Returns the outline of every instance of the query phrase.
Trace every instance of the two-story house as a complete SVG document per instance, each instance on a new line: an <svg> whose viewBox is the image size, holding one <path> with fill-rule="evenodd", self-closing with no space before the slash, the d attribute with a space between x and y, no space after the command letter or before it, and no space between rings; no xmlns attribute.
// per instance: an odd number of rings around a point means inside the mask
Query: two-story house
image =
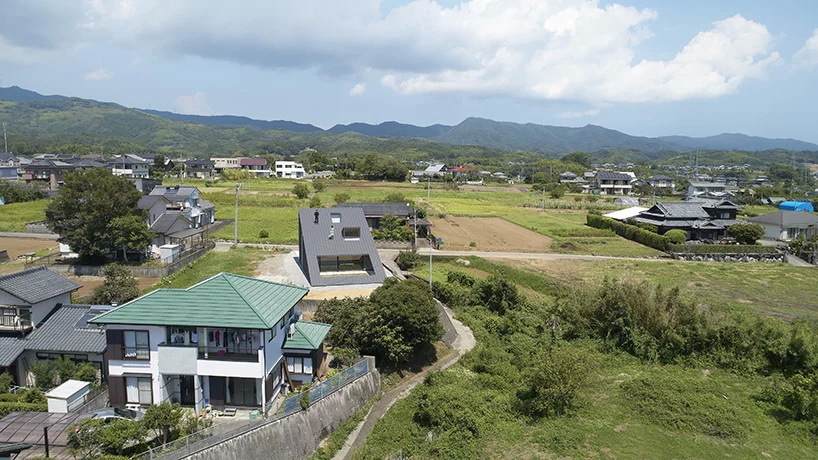
<svg viewBox="0 0 818 460"><path fill-rule="evenodd" d="M595 181L595 188L603 195L627 195L631 193L632 189L631 183L633 179L632 175L618 172L613 172L601 171L596 174Z"/></svg>
<svg viewBox="0 0 818 460"><path fill-rule="evenodd" d="M331 325L301 320L297 305L308 292L305 288L225 273L221 273L186 289L159 289L91 319L90 323L104 325L107 337L108 386L111 406L147 405L170 401L201 409L209 405L218 409L228 406L266 408L288 386L293 387L321 376L325 369L323 342Z"/></svg>
<svg viewBox="0 0 818 460"><path fill-rule="evenodd" d="M39 182L43 182L48 183L51 190L57 190L64 182L65 175L75 171L76 167L72 164L59 160L37 160L24 165L21 177L26 183Z"/></svg>
<svg viewBox="0 0 818 460"><path fill-rule="evenodd" d="M32 268L9 274L0 276L0 335L11 335L18 336L30 332L38 323L42 322L57 303L71 304L71 293L82 286L43 266Z"/></svg>
<svg viewBox="0 0 818 460"><path fill-rule="evenodd" d="M727 185L725 183L717 182L711 182L695 181L691 180L686 193L686 198L729 198L733 196L731 192L727 189Z"/></svg>
<svg viewBox="0 0 818 460"><path fill-rule="evenodd" d="M192 159L184 161L184 173L185 177L192 178L208 179L213 177L215 168L214 162L208 159Z"/></svg>
<svg viewBox="0 0 818 460"><path fill-rule="evenodd" d="M275 169L276 177L283 178L300 179L305 178L306 172L301 163L290 161L275 161Z"/></svg>
<svg viewBox="0 0 818 460"><path fill-rule="evenodd" d="M126 154L111 158L108 162L108 168L113 175L131 178L149 178L151 162L141 157L130 154Z"/></svg>
<svg viewBox="0 0 818 460"><path fill-rule="evenodd" d="M256 177L269 177L272 175L272 171L267 167L267 160L262 158L237 157L239 158L214 158L210 159L214 162L215 172L220 175L225 170L246 170L251 172Z"/></svg>
<svg viewBox="0 0 818 460"><path fill-rule="evenodd" d="M155 186L149 194L144 196L138 201L138 207L146 211L148 227L155 236L152 242L150 251L156 254L160 254L160 247L167 244L178 244L183 251L203 240L206 226L215 221L215 206L199 197L200 193L196 187L182 186Z"/></svg>
<svg viewBox="0 0 818 460"><path fill-rule="evenodd" d="M386 275L362 208L356 207L336 208L299 208L299 263L311 286L382 284Z"/></svg>
<svg viewBox="0 0 818 460"><path fill-rule="evenodd" d="M664 175L653 175L646 180L646 183L651 187L658 192L667 193L675 191L676 184L675 180L671 177Z"/></svg>

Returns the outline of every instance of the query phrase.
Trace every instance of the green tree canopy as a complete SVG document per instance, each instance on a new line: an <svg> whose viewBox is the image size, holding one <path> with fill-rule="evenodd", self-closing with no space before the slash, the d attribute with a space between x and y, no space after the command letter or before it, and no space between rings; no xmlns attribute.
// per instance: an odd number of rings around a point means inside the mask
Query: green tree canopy
<svg viewBox="0 0 818 460"><path fill-rule="evenodd" d="M560 161L571 163L576 163L581 165L587 168L591 168L591 161L588 153L579 151L579 152L570 153L562 157Z"/></svg>
<svg viewBox="0 0 818 460"><path fill-rule="evenodd" d="M137 281L125 267L117 264L109 264L102 268L101 273L105 278L103 284L95 288L92 294L91 303L98 305L110 305L114 303L121 304L131 300L139 296L139 289Z"/></svg>
<svg viewBox="0 0 818 460"><path fill-rule="evenodd" d="M763 228L757 224L736 224L728 227L728 234L735 238L738 243L743 244L756 244L758 239L764 236L765 233Z"/></svg>
<svg viewBox="0 0 818 460"><path fill-rule="evenodd" d="M83 258L102 259L122 247L122 242L132 245L130 249L145 250L150 241L143 233L135 232L133 223L137 220L121 220L128 217L142 219L142 226L148 227L144 221L145 212L137 207L141 194L129 180L115 176L103 168L94 168L67 175L59 196L46 207L46 223L51 230L60 235L59 241L68 245Z"/></svg>
<svg viewBox="0 0 818 460"><path fill-rule="evenodd" d="M304 199L308 197L311 191L307 184L301 183L297 183L293 188L291 192L300 199Z"/></svg>

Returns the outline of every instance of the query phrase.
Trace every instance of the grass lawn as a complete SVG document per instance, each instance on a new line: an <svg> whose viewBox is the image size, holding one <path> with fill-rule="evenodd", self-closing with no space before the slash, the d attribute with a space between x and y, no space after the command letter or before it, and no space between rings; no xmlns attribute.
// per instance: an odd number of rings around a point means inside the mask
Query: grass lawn
<svg viewBox="0 0 818 460"><path fill-rule="evenodd" d="M570 284L579 282L598 281L606 276L623 277L633 277L644 279L670 287L679 286L684 294L694 298L698 302L715 307L738 311L749 309L756 312L791 319L798 317L818 318L818 298L812 288L818 281L818 269L807 267L798 267L777 263L716 263L661 260L657 261L619 261L615 260L597 261L563 260L556 261L540 260L497 260L502 264L519 269L530 270Z"/></svg>
<svg viewBox="0 0 818 460"><path fill-rule="evenodd" d="M255 276L258 265L263 259L270 255L270 252L255 248L245 248L232 249L226 252L210 252L170 276L163 278L156 284L142 292L146 293L159 288L186 288L221 272L227 272L247 276Z"/></svg>
<svg viewBox="0 0 818 460"><path fill-rule="evenodd" d="M45 215L44 211L50 200L37 200L28 202L8 204L0 207L0 232L24 232L26 223L41 221L45 219Z"/></svg>

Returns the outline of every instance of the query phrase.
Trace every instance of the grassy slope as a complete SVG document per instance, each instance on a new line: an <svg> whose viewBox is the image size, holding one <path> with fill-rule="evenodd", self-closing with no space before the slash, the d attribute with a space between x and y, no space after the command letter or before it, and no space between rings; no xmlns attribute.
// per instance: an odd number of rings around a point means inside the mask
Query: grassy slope
<svg viewBox="0 0 818 460"><path fill-rule="evenodd" d="M25 232L25 223L40 221L45 218L44 209L51 200L39 200L29 202L8 204L0 207L0 232Z"/></svg>
<svg viewBox="0 0 818 460"><path fill-rule="evenodd" d="M476 441L480 458L764 458L813 458L815 447L797 425L781 425L756 397L767 385L765 378L741 376L724 371L669 365L652 365L620 352L597 353L596 367L592 375L592 383L581 393L579 409L568 416L537 419L527 418L496 402L506 397L459 363L445 372L456 376L457 386L497 398L491 405L496 410L494 423ZM356 454L355 459L373 459L388 458L400 454L414 458L443 458L457 453L439 452L440 444L414 419L419 399L416 391L395 405L378 423L364 446ZM447 270L466 271L479 279L497 272L518 284L524 293L550 300L556 281L538 271L531 271L473 258L468 268L444 258L434 264L433 279L444 280ZM659 387L652 399L635 397L627 387L634 382L646 380ZM733 433L726 437L717 437L710 434L714 427ZM423 264L413 271L420 276L428 276L428 265ZM486 329L477 328L478 342L488 339ZM649 266L675 266L679 264L655 262ZM575 343L570 346L596 347L587 343Z"/></svg>
<svg viewBox="0 0 818 460"><path fill-rule="evenodd" d="M269 253L260 249L248 248L238 248L225 252L210 252L172 275L164 278L157 284L145 290L145 293L160 288L186 288L221 272L227 272L240 275L254 276L258 265Z"/></svg>

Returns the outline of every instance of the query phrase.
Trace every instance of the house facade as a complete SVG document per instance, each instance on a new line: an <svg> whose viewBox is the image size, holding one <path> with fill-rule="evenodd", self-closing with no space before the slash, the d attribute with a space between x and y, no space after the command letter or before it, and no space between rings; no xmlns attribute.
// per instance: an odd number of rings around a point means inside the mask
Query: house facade
<svg viewBox="0 0 818 460"><path fill-rule="evenodd" d="M184 161L184 176L190 178L195 178L208 179L214 176L215 167L213 161L206 159L192 159Z"/></svg>
<svg viewBox="0 0 818 460"><path fill-rule="evenodd" d="M50 190L57 190L64 182L64 176L76 170L75 165L59 160L36 160L22 167L23 171L21 177L26 183L39 182L48 183Z"/></svg>
<svg viewBox="0 0 818 460"><path fill-rule="evenodd" d="M686 197L691 198L699 197L708 198L728 198L733 195L727 190L727 185L724 183L716 182L690 181L686 194Z"/></svg>
<svg viewBox="0 0 818 460"><path fill-rule="evenodd" d="M595 187L601 195L629 195L632 191L632 187L631 182L634 178L627 174L616 172L611 172L601 171L596 174L595 179Z"/></svg>
<svg viewBox="0 0 818 460"><path fill-rule="evenodd" d="M57 304L71 304L71 293L82 286L43 266L38 266L33 268L6 275L0 277L0 335L6 335L17 336L26 334L34 329L35 325L41 323Z"/></svg>
<svg viewBox="0 0 818 460"><path fill-rule="evenodd" d="M300 179L305 178L306 172L301 163L290 161L275 161L275 173L277 178Z"/></svg>
<svg viewBox="0 0 818 460"><path fill-rule="evenodd" d="M808 212L783 210L774 213L748 218L750 222L760 225L764 229L766 238L784 241L789 241L801 235L808 237L818 234L818 215Z"/></svg>
<svg viewBox="0 0 818 460"><path fill-rule="evenodd" d="M688 240L714 240L726 237L728 227L742 222L735 220L738 207L734 203L727 201L703 202L660 202L635 217L636 221L657 226L660 235L675 229L684 230Z"/></svg>
<svg viewBox="0 0 818 460"><path fill-rule="evenodd" d="M113 175L131 178L137 178L141 179L150 177L149 167L153 164L140 156L125 154L109 159L108 164L108 168Z"/></svg>
<svg viewBox="0 0 818 460"><path fill-rule="evenodd" d="M376 248L363 209L355 207L337 208L299 208L299 263L311 286L382 284L386 275Z"/></svg>
<svg viewBox="0 0 818 460"><path fill-rule="evenodd" d="M323 343L331 325L301 320L297 304L308 293L308 289L225 273L221 273L186 289L159 289L93 318L90 323L104 325L107 339L106 361L111 405L115 407L157 404L167 401L201 409L208 406L223 410L225 406L266 408L283 391L322 376L326 368Z"/></svg>
<svg viewBox="0 0 818 460"><path fill-rule="evenodd" d="M146 211L147 219L147 224L154 235L149 251L157 255L161 254L160 248L165 245L179 245L179 251L184 252L204 240L206 227L215 221L215 206L199 197L200 193L197 187L181 186L155 186L149 194L144 196L138 201L138 207Z"/></svg>
<svg viewBox="0 0 818 460"><path fill-rule="evenodd" d="M668 176L664 175L656 175L649 177L646 181L646 183L658 191L666 192L670 192L674 191L676 187L676 183L674 179Z"/></svg>

